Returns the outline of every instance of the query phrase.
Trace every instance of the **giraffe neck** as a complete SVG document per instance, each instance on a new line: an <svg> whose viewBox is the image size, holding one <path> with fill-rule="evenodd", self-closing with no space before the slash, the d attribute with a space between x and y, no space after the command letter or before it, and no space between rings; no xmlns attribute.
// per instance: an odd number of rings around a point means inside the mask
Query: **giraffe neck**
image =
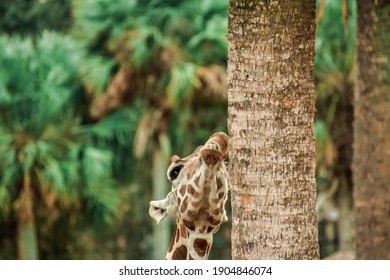
<svg viewBox="0 0 390 280"><path fill-rule="evenodd" d="M194 231L189 230L183 223L177 223L177 227L175 233L172 238L166 257L167 260L207 260L209 254L213 239L212 233L201 233Z"/></svg>
<svg viewBox="0 0 390 280"><path fill-rule="evenodd" d="M192 259L199 260L207 260L212 245L213 235L218 230L221 223L227 220L226 213L224 207L227 197L227 182L223 182L224 178L221 174L225 169L225 165L221 165L221 171L217 171L217 166L204 170L199 169L196 173L182 184L177 186L177 213L176 230L169 247L166 259L181 259L188 260Z"/></svg>

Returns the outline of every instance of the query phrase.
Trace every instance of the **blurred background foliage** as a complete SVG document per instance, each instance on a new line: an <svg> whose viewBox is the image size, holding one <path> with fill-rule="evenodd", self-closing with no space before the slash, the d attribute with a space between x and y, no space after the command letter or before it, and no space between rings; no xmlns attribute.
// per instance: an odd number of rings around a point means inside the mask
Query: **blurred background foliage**
<svg viewBox="0 0 390 280"><path fill-rule="evenodd" d="M226 110L227 14L228 0L141 0L63 0L4 0L0 5L0 259L34 258L47 259L147 259L163 257L158 250L165 251L174 221L166 221L156 229L148 213L149 200L163 198L169 189L165 175L168 159L174 153L185 157L216 131L226 131ZM355 2L350 0L344 10L340 1L318 1L318 22L315 65L317 112L315 123L317 151L318 208L322 258L339 250L348 251L352 247L351 186L350 169L352 130L352 78L355 37ZM230 259L230 224L226 223L216 235L210 259Z"/></svg>
<svg viewBox="0 0 390 280"><path fill-rule="evenodd" d="M351 256L353 248L352 183L352 173L351 169L353 134L353 110L354 70L356 27L356 4L354 0L332 1L317 0L317 17L315 73L316 95L316 106L315 129L317 160L316 174L318 191L317 204L321 257L326 257L337 252L345 255L344 258Z"/></svg>

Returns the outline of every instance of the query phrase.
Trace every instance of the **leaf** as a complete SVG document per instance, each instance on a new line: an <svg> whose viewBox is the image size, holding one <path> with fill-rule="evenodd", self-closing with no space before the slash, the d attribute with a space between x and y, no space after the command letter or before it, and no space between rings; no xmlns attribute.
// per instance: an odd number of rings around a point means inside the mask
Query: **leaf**
<svg viewBox="0 0 390 280"><path fill-rule="evenodd" d="M80 87L79 78L79 65L84 54L81 45L69 37L50 32L45 32L40 36L34 39L27 37L23 38L15 37L0 36L0 41L2 45L0 52L0 89L7 89L0 95L0 107L7 106L0 110L0 115L6 125L18 127L26 133L38 137L44 131L46 126L62 117L65 112L69 111L77 98L76 89ZM6 74L1 73L6 69Z"/></svg>
<svg viewBox="0 0 390 280"><path fill-rule="evenodd" d="M135 8L137 3L137 0L120 0L116 1L106 0L76 0L75 3L74 15L75 21L75 33L90 40L97 38L100 35L105 32L112 33L113 37L118 34L124 32L127 22L127 18L137 12Z"/></svg>
<svg viewBox="0 0 390 280"><path fill-rule="evenodd" d="M5 187L10 188L14 186L18 180L20 180L22 172L21 167L17 159L17 153L15 149L11 147L9 147L9 149L0 155L0 185Z"/></svg>
<svg viewBox="0 0 390 280"><path fill-rule="evenodd" d="M85 196L87 212L90 222L97 226L104 226L109 224L113 222L118 216L118 211L121 201L121 199L118 191L115 190L111 187L109 187L110 183L102 181L100 184L89 184L84 191L83 195Z"/></svg>
<svg viewBox="0 0 390 280"><path fill-rule="evenodd" d="M29 143L25 145L24 145L20 153L23 153L23 162L21 162L24 172L30 172L34 164L35 159L36 161L37 151L34 143Z"/></svg>
<svg viewBox="0 0 390 280"><path fill-rule="evenodd" d="M83 161L83 175L86 180L87 184L95 184L101 182L107 178L111 178L112 174L112 155L111 151L99 149L91 146L84 147L82 163Z"/></svg>
<svg viewBox="0 0 390 280"><path fill-rule="evenodd" d="M132 135L134 134L135 126L139 118L137 110L135 107L133 110L129 109L125 109L119 110L113 113L107 117L95 124L91 125L82 126L78 128L79 132L85 133L89 136L91 140L95 139L99 141L118 141L122 145L128 145Z"/></svg>
<svg viewBox="0 0 390 280"><path fill-rule="evenodd" d="M66 180L64 174L58 162L54 160L51 160L46 162L43 173L45 183L51 185L49 186L55 190L57 194L62 195L69 195L68 191L67 193Z"/></svg>
<svg viewBox="0 0 390 280"><path fill-rule="evenodd" d="M196 65L189 63L182 63L177 65L171 70L171 74L168 86L167 85L168 104L173 104L171 105L179 104L190 97L193 92L200 86L199 80L197 79L196 72Z"/></svg>
<svg viewBox="0 0 390 280"><path fill-rule="evenodd" d="M84 83L89 91L94 93L99 94L103 93L106 87L112 71L114 64L112 60L109 60L102 57L94 56L88 56L84 61L81 67L82 78Z"/></svg>
<svg viewBox="0 0 390 280"><path fill-rule="evenodd" d="M6 187L1 185L0 186L0 213L2 213L6 212L9 207L10 203L11 203L11 199L10 194Z"/></svg>

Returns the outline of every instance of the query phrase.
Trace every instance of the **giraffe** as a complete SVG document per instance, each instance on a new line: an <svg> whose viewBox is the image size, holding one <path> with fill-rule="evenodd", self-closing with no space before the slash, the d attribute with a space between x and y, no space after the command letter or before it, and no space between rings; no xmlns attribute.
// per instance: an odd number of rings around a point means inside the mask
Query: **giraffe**
<svg viewBox="0 0 390 280"><path fill-rule="evenodd" d="M217 232L221 223L228 220L225 209L225 205L227 198L230 181L226 166L223 160L227 157L228 143L228 137L224 132L219 132L212 135L205 144L204 146L200 146L190 155L184 158L175 155L171 157L169 166L167 172L167 176L173 187L164 200L150 201L149 215L159 224L166 215L176 217L176 230L173 236L167 252L166 259L170 260L183 259L207 259L212 245L213 238L213 234Z"/></svg>

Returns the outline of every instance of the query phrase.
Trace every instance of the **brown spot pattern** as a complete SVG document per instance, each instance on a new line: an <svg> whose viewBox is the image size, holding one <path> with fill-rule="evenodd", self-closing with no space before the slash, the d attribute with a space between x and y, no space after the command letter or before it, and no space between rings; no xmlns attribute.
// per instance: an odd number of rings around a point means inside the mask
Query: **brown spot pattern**
<svg viewBox="0 0 390 280"><path fill-rule="evenodd" d="M218 190L222 188L223 186L222 180L218 177L217 177L216 181L217 185L217 188Z"/></svg>
<svg viewBox="0 0 390 280"><path fill-rule="evenodd" d="M176 230L176 244L179 240L180 234L180 231L178 227Z"/></svg>
<svg viewBox="0 0 390 280"><path fill-rule="evenodd" d="M191 219L195 218L196 213L194 211L190 210L189 209L186 213L188 218L192 218Z"/></svg>
<svg viewBox="0 0 390 280"><path fill-rule="evenodd" d="M196 191L195 191L193 195L194 198L199 198L201 195L201 193Z"/></svg>
<svg viewBox="0 0 390 280"><path fill-rule="evenodd" d="M194 241L193 247L196 252L200 257L204 257L206 255L207 251L208 244L209 244L207 240L198 238L197 237Z"/></svg>
<svg viewBox="0 0 390 280"><path fill-rule="evenodd" d="M187 248L183 245L179 246L181 247L176 248L176 249L173 254L172 257L173 260L186 260L187 258L187 252L188 252Z"/></svg>
<svg viewBox="0 0 390 280"><path fill-rule="evenodd" d="M188 205L188 200L189 200L188 196L186 196L180 207L180 212L183 212L187 209Z"/></svg>
<svg viewBox="0 0 390 280"><path fill-rule="evenodd" d="M194 222L189 221L187 220L183 220L183 222L187 228L193 231L195 230L195 226Z"/></svg>
<svg viewBox="0 0 390 280"><path fill-rule="evenodd" d="M195 191L194 186L193 188L192 184L188 184L187 187L187 193L190 193L188 194L193 195Z"/></svg>
<svg viewBox="0 0 390 280"><path fill-rule="evenodd" d="M206 164L209 165L213 165L215 164L223 158L222 154L218 151L211 149L205 149L201 151L201 156Z"/></svg>
<svg viewBox="0 0 390 280"><path fill-rule="evenodd" d="M180 236L183 238L188 238L187 231L186 227L185 226L182 222L179 227L180 227Z"/></svg>
<svg viewBox="0 0 390 280"><path fill-rule="evenodd" d="M186 185L182 185L184 186L181 186L179 192L181 195L181 196L185 196L184 195L186 191Z"/></svg>
<svg viewBox="0 0 390 280"><path fill-rule="evenodd" d="M200 176L199 176L195 178L194 181L195 185L198 186L198 181L199 183Z"/></svg>
<svg viewBox="0 0 390 280"><path fill-rule="evenodd" d="M209 226L207 229L207 233L209 233L213 231L214 229L214 227L213 226Z"/></svg>
<svg viewBox="0 0 390 280"><path fill-rule="evenodd" d="M211 199L212 204L218 205L217 204L222 200L218 198L217 198L215 199Z"/></svg>
<svg viewBox="0 0 390 280"><path fill-rule="evenodd" d="M210 216L209 215L207 219L208 221L211 225L216 226L220 224L222 222L219 220L213 218L215 217Z"/></svg>

